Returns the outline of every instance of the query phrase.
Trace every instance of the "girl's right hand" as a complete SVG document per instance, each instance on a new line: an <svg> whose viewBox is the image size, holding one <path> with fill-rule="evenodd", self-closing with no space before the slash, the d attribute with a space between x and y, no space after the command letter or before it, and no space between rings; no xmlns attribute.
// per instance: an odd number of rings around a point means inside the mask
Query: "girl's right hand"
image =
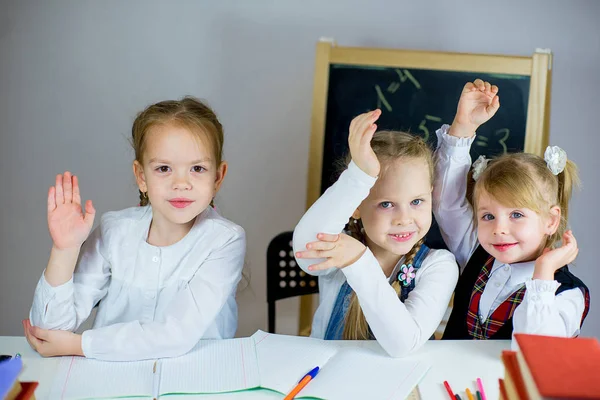
<svg viewBox="0 0 600 400"><path fill-rule="evenodd" d="M373 111L359 115L352 120L350 126L348 142L352 159L361 170L373 177L377 177L380 171L380 164L370 144L372 138L378 126L374 122L381 116L381 110L377 109Z"/></svg>
<svg viewBox="0 0 600 400"><path fill-rule="evenodd" d="M448 134L457 137L472 137L480 126L493 117L500 107L498 92L498 87L480 79L476 79L473 83L469 82L463 87L454 120Z"/></svg>
<svg viewBox="0 0 600 400"><path fill-rule="evenodd" d="M64 175L57 175L55 186L50 187L48 194L48 224L51 237L55 248L62 250L75 248L79 248L87 238L92 228L95 214L95 210L90 199L85 203L85 213L82 211L80 194L77 176L72 176L69 172L65 172Z"/></svg>

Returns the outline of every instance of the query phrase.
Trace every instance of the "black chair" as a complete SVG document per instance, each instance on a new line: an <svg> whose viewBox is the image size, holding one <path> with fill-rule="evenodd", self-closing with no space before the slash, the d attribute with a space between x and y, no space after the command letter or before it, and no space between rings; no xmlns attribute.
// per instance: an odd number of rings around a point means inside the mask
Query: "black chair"
<svg viewBox="0 0 600 400"><path fill-rule="evenodd" d="M295 260L292 245L293 231L281 233L271 240L267 250L267 291L268 313L268 331L275 334L275 301L282 299L302 295L313 294L318 292L318 278L307 274L299 268Z"/></svg>

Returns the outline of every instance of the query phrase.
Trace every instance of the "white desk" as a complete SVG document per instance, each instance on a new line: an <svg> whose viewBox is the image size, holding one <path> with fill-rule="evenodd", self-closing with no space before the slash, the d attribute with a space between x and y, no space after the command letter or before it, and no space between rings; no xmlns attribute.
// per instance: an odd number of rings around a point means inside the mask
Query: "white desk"
<svg viewBox="0 0 600 400"><path fill-rule="evenodd" d="M501 351L510 348L510 341L446 341L430 340L417 352L407 358L421 360L433 366L418 387L423 400L449 400L442 381L447 380L455 392L460 394L461 398L466 399L465 388L469 387L472 392L476 387L475 378L480 377L483 381L488 400L497 400L499 396L498 378L502 378L504 374L504 368L500 358ZM36 391L36 398L42 400L47 399L59 360L58 358L42 358L30 348L24 337L0 337L0 354L14 354L18 352L23 356L24 370L20 378L25 381L38 381L39 385ZM216 400L239 399L281 399L282 395L266 390L256 390L247 392L213 395L176 396L182 400L201 400L212 399ZM379 346L375 341L369 341L367 346ZM350 346L357 342L349 341L341 343Z"/></svg>

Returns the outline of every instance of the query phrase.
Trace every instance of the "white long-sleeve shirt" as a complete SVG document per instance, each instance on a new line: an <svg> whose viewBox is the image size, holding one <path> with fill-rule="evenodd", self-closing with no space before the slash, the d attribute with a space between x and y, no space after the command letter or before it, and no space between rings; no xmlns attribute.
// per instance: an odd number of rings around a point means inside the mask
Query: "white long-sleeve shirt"
<svg viewBox="0 0 600 400"><path fill-rule="evenodd" d="M368 247L362 257L354 263L342 269L334 268L323 271L308 271L307 267L319 261L314 259L297 259L298 265L307 273L319 276L319 289L320 303L313 319L311 337L324 338L337 296L342 285L346 280L357 295L367 321L377 340L391 356L400 357L418 348L430 338L442 320L458 278L458 269L453 255L445 250L431 250L416 273L415 286L403 304L389 282L397 275L393 272L390 277L386 277L379 263ZM307 242L315 241L318 232L336 234L341 232L353 212L367 196L376 179L363 172L357 165L351 162L347 170L343 172L337 182L329 188L305 214L295 228L293 242L294 252L305 250ZM395 270L400 267L401 259Z"/></svg>
<svg viewBox="0 0 600 400"><path fill-rule="evenodd" d="M176 356L186 353L201 339L233 338L237 327L237 305L235 299L236 288L241 276L245 253L245 234L242 228L222 217L211 206L199 215L187 235L178 242L169 246L159 247L148 244L146 240L152 217L152 208L147 206L106 213L82 247L79 260L71 280L53 288L42 274L35 291L30 317L32 324L47 329L76 330L88 317L93 307L100 301L93 327L82 334L82 348L86 357L99 359L124 361Z"/></svg>
<svg viewBox="0 0 600 400"><path fill-rule="evenodd" d="M513 314L513 333L528 333L571 337L579 334L581 319L585 308L583 295L580 289L567 290L557 295L554 294L560 284L555 281L532 280L535 261L505 264L495 260L487 283L481 297L479 307L479 319L484 322L492 312L513 293L525 285L526 291L522 301ZM444 125L436 132L438 139L438 147L436 151L436 173L433 197L434 214L439 225L443 238L449 249L455 256L462 271L479 244L473 217L473 210L466 198L466 177L471 166L470 147L475 138L459 138L448 135L449 125Z"/></svg>

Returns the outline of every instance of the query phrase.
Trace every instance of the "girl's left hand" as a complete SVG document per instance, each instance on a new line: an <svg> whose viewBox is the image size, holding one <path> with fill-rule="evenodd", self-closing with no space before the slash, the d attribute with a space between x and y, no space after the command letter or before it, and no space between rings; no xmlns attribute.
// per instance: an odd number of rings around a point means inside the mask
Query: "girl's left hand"
<svg viewBox="0 0 600 400"><path fill-rule="evenodd" d="M81 335L67 331L57 330L47 330L32 326L27 318L23 323L24 332L27 340L31 347L43 357L64 356L74 355L79 356L84 356L81 345Z"/></svg>
<svg viewBox="0 0 600 400"><path fill-rule="evenodd" d="M306 251L296 253L296 258L305 258L309 259L318 258L326 258L327 260L317 264L311 265L307 268L311 271L319 271L335 267L338 268L343 268L356 262L365 252L366 246L351 236L342 233L338 234L331 234L319 233L317 236L318 241L308 243Z"/></svg>
<svg viewBox="0 0 600 400"><path fill-rule="evenodd" d="M578 248L576 240L571 230L564 232L562 244L560 247L553 249L545 248L541 256L536 259L533 279L554 280L554 274L556 270L574 261L578 253Z"/></svg>

